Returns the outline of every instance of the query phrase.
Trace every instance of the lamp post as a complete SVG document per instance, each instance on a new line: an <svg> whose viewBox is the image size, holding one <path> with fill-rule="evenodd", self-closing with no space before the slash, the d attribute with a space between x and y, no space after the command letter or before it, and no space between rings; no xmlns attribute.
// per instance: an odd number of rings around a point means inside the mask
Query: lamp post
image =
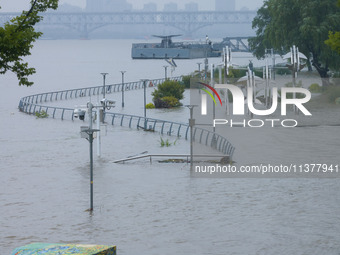
<svg viewBox="0 0 340 255"><path fill-rule="evenodd" d="M274 50L272 47L271 51L272 61L272 71L273 75L272 76L273 80L275 80L275 57Z"/></svg>
<svg viewBox="0 0 340 255"><path fill-rule="evenodd" d="M168 66L163 66L165 70L165 80L167 80L167 70Z"/></svg>
<svg viewBox="0 0 340 255"><path fill-rule="evenodd" d="M200 67L202 63L200 62L197 63L198 67L198 70L200 78L201 78L201 68Z"/></svg>
<svg viewBox="0 0 340 255"><path fill-rule="evenodd" d="M126 71L120 71L122 75L122 108L124 108L124 75Z"/></svg>
<svg viewBox="0 0 340 255"><path fill-rule="evenodd" d="M149 79L144 79L140 81L144 82L143 83L144 95L144 129L146 129L146 83L148 80Z"/></svg>
<svg viewBox="0 0 340 255"><path fill-rule="evenodd" d="M88 105L89 119L89 129L88 129L90 148L90 211L93 211L93 133L96 131L92 129L92 111L93 107L92 103L89 103ZM105 77L104 79L104 85L105 83Z"/></svg>
<svg viewBox="0 0 340 255"><path fill-rule="evenodd" d="M193 109L198 105L186 105L186 107L188 107L190 111L189 128L190 126L190 170L193 170L193 127L195 124L195 119L193 119Z"/></svg>
<svg viewBox="0 0 340 255"><path fill-rule="evenodd" d="M268 109L270 103L269 100L270 97L269 92L269 88L271 76L270 74L271 70L269 68L268 61L267 57L265 63L266 61L265 67L263 67L263 78L264 78L266 83L265 86L265 105Z"/></svg>
<svg viewBox="0 0 340 255"><path fill-rule="evenodd" d="M105 85L106 75L109 73L101 73L103 77L103 97L105 100L105 91L106 93L105 89Z"/></svg>
<svg viewBox="0 0 340 255"><path fill-rule="evenodd" d="M215 87L214 84L214 64L211 64L211 71L210 75L211 73L210 80L210 84L213 88ZM213 102L213 119L215 119L215 105ZM215 132L215 125L213 128L213 132ZM215 99L215 94L213 96Z"/></svg>
<svg viewBox="0 0 340 255"><path fill-rule="evenodd" d="M227 45L224 49L223 47L223 59L222 57L224 68L224 83L227 84L227 77L229 74L229 68L231 65L232 57L231 53L232 54L231 50Z"/></svg>
<svg viewBox="0 0 340 255"><path fill-rule="evenodd" d="M211 43L210 39L209 41L208 35L206 35L205 56L204 64L205 66L205 81L207 81L208 63L208 48Z"/></svg>
<svg viewBox="0 0 340 255"><path fill-rule="evenodd" d="M102 105L99 105L95 106L90 102L87 103L87 109L75 109L74 111L74 115L77 119L78 116L80 120L84 120L86 112L87 111L89 118L89 126L82 126L81 129L81 138L85 138L89 141L90 147L89 149L90 153L90 207L89 211L93 211L93 134L96 132L100 132L100 129L93 129L92 125L93 121L93 109L96 108L98 109L104 107L110 108L113 107L115 102L111 100L102 100ZM97 116L97 123L99 123L99 119Z"/></svg>
<svg viewBox="0 0 340 255"><path fill-rule="evenodd" d="M222 60L224 68L224 84L227 84L227 80L229 73L229 68L232 64L231 65L232 55L231 49L227 46L224 48L223 49L223 55ZM225 97L226 105L226 114L228 115L230 114L229 99L229 94L228 90L225 91L226 95Z"/></svg>
<svg viewBox="0 0 340 255"><path fill-rule="evenodd" d="M92 111L94 107L92 103L89 102L87 105L87 109L89 117L89 126L87 127L81 127L81 136L82 138L86 138L89 142L90 166L90 206L89 211L93 211L93 136L94 132L100 131L97 129L93 129L92 126Z"/></svg>
<svg viewBox="0 0 340 255"><path fill-rule="evenodd" d="M290 55L288 52L283 58L283 59L287 59L290 58L291 60L291 64L287 66L291 71L292 69L292 78L293 86L295 89L296 85L296 80L298 72L306 65L304 63L302 66L301 61L301 59L303 59L307 60L307 57L299 51L298 46L297 48L294 44L293 46L290 50ZM298 113L298 109L294 104L294 110L297 115ZM297 98L296 97L295 92L293 92L293 99Z"/></svg>

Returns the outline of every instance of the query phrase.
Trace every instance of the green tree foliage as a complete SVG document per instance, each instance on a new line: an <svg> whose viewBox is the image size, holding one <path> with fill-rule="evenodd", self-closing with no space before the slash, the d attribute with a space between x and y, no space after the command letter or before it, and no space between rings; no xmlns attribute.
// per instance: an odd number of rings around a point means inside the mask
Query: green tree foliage
<svg viewBox="0 0 340 255"><path fill-rule="evenodd" d="M322 90L321 86L317 83L314 83L310 85L308 89L309 89L310 92L315 93L321 93L322 91Z"/></svg>
<svg viewBox="0 0 340 255"><path fill-rule="evenodd" d="M325 93L325 94L327 97L329 102L333 104L334 103L338 104L337 101L339 97L340 99L340 87L338 86L330 86Z"/></svg>
<svg viewBox="0 0 340 255"><path fill-rule="evenodd" d="M330 39L326 40L326 44L332 48L332 50L336 51L339 55L340 53L340 32L329 32L329 38Z"/></svg>
<svg viewBox="0 0 340 255"><path fill-rule="evenodd" d="M184 87L189 89L190 87L190 81L192 78L192 76L190 75L185 75L187 76L183 76L182 79L182 83L184 86Z"/></svg>
<svg viewBox="0 0 340 255"><path fill-rule="evenodd" d="M332 50L336 51L339 55L340 53L340 31L334 32L330 31L329 34L329 38L326 42L326 44L332 48ZM340 9L340 0L338 0L338 6Z"/></svg>
<svg viewBox="0 0 340 255"><path fill-rule="evenodd" d="M180 105L179 100L183 99L183 95L185 88L182 84L176 81L167 80L160 85L159 84L157 89L152 93L154 103L156 108L166 108L175 107Z"/></svg>
<svg viewBox="0 0 340 255"><path fill-rule="evenodd" d="M155 107L156 106L152 103L148 103L148 105L147 103L145 107L147 108L145 109L154 109Z"/></svg>
<svg viewBox="0 0 340 255"><path fill-rule="evenodd" d="M336 0L266 0L261 8L258 10L257 15L254 19L252 25L256 32L256 37L249 39L250 48L254 51L254 55L259 58L265 56L265 49L274 48L274 50L282 54L289 52L292 45L298 46L300 51L310 58L312 58L312 63L322 78L329 78L328 74L329 68L337 70L340 66L340 56L324 43L328 36L328 31L338 31L340 27L340 12L336 5Z"/></svg>
<svg viewBox="0 0 340 255"><path fill-rule="evenodd" d="M155 108L170 108L177 107L181 106L181 104L177 98L171 96L167 96L167 97L158 98L154 99L154 104Z"/></svg>
<svg viewBox="0 0 340 255"><path fill-rule="evenodd" d="M28 63L23 60L23 57L30 55L30 51L33 46L33 44L43 33L35 31L34 26L43 19L38 14L47 10L48 9L57 9L58 5L58 0L31 0L31 7L29 11L23 11L22 14L5 23L3 27L0 27L0 74L4 74L9 71L11 71L16 74L19 81L19 85L31 86L33 83L26 78L36 72L34 68L28 67Z"/></svg>
<svg viewBox="0 0 340 255"><path fill-rule="evenodd" d="M158 84L158 88L152 93L152 95L155 98L171 97L171 96L176 98L179 100L183 99L183 94L185 89L184 86L179 83L180 82L170 80L166 80L166 81L159 85Z"/></svg>

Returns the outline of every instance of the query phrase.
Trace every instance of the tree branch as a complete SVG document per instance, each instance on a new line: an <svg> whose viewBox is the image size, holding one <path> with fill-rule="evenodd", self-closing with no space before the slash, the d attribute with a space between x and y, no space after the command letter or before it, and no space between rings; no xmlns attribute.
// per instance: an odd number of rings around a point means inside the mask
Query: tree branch
<svg viewBox="0 0 340 255"><path fill-rule="evenodd" d="M31 13L32 13L35 6L37 2L37 0L34 0L34 1L30 9L27 13L24 20L23 20L16 30L16 32L24 25L27 20L27 19Z"/></svg>
<svg viewBox="0 0 340 255"><path fill-rule="evenodd" d="M26 15L27 18L29 15L33 10L37 2L37 0L35 0L30 9Z"/></svg>

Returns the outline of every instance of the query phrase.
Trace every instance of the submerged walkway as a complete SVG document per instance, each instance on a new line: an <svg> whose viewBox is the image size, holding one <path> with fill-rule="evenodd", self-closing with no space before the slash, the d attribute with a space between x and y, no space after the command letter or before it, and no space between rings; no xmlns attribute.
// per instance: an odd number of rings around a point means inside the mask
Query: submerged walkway
<svg viewBox="0 0 340 255"><path fill-rule="evenodd" d="M74 120L74 108L67 108L50 106L45 103L50 102L66 100L103 94L104 90L103 86L96 86L92 87L74 89L51 92L36 94L21 98L19 102L19 110L27 114L33 114L46 112L48 116L56 119L67 120ZM179 138L190 139L189 125L187 123L183 123L170 121L133 115L110 112L106 111L105 114L104 119L108 124L124 126L131 128L147 127L147 131L157 132L163 135L174 136ZM201 144L212 147L214 149L232 158L235 148L226 138L216 133L197 127L193 127L193 140ZM109 94L119 92L123 90L127 92L132 90L143 89L143 81L139 81L137 82L130 82L122 84L113 84L105 86L105 94ZM153 80L148 80L148 86L157 86L165 81L165 79L157 79ZM175 77L171 80L181 81L183 77Z"/></svg>

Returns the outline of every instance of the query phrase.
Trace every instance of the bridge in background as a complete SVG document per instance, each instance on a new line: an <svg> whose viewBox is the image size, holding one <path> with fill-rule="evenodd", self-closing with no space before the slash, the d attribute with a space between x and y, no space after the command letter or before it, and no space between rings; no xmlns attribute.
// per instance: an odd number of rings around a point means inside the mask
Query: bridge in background
<svg viewBox="0 0 340 255"><path fill-rule="evenodd" d="M135 11L131 12L103 13L89 13L85 12L73 13L69 13L53 12L43 13L44 20L38 25L39 27L58 26L63 26L78 32L81 37L87 38L90 33L102 27L113 25L129 25L146 24L170 26L177 28L185 34L190 35L194 32L204 27L219 24L250 24L256 15L256 11L243 11L223 12L209 11L189 12L185 11L171 12L148 12ZM0 13L0 24L2 24L21 13Z"/></svg>

